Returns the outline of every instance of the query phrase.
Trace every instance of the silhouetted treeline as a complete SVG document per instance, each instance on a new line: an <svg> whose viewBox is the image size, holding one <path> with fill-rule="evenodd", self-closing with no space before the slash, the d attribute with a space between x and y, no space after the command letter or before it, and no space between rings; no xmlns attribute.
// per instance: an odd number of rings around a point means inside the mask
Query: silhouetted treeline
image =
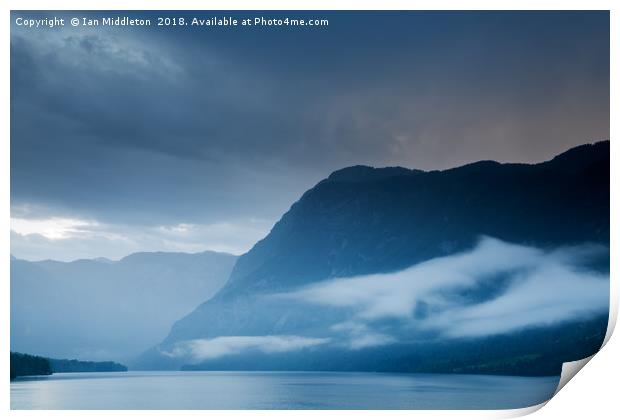
<svg viewBox="0 0 620 420"><path fill-rule="evenodd" d="M44 375L51 375L52 373L51 365L49 360L43 357L35 356L21 353L11 352L10 355L10 379L13 379L19 376Z"/></svg>
<svg viewBox="0 0 620 420"><path fill-rule="evenodd" d="M49 375L53 373L78 372L110 372L127 371L127 367L118 363L110 361L98 362L61 359L53 359L15 352L10 352L10 380L20 376Z"/></svg>
<svg viewBox="0 0 620 420"><path fill-rule="evenodd" d="M49 359L53 372L59 373L66 372L110 372L127 371L127 367L123 365L110 361L99 362L85 361L81 361L74 359L69 360L67 359Z"/></svg>

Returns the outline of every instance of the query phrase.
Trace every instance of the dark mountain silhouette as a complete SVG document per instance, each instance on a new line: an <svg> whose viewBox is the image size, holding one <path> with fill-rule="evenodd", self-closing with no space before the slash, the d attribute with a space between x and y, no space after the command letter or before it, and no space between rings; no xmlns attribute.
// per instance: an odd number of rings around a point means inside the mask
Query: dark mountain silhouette
<svg viewBox="0 0 620 420"><path fill-rule="evenodd" d="M589 242L609 243L609 141L574 148L547 162L534 165L500 163L484 161L449 170L425 172L400 168L374 168L358 166L337 171L302 196L273 228L269 235L238 260L227 286L220 294L288 288L334 276L346 276L398 270L427 259L448 254L470 247L481 234L512 242L543 246Z"/></svg>
<svg viewBox="0 0 620 420"><path fill-rule="evenodd" d="M357 166L337 171L305 193L275 225L269 235L238 259L226 285L212 298L175 324L166 340L159 346L144 354L137 365L178 367L177 362L161 354L180 341L206 337L290 334L310 335L321 330L338 311L327 309L318 311L287 303L265 303L261 296L289 291L330 278L397 271L429 259L448 255L471 248L482 234L508 242L545 248L589 243L609 245L609 141L573 148L549 161L537 164L506 164L484 161L448 170L427 172L402 168L376 168ZM607 320L602 320L590 325L589 337L594 337L586 347L595 348L600 345ZM608 271L607 259L596 263L596 270ZM543 352L534 345L530 351L536 354ZM556 330L558 336L566 337L566 331ZM469 364L483 364L484 358Z"/></svg>

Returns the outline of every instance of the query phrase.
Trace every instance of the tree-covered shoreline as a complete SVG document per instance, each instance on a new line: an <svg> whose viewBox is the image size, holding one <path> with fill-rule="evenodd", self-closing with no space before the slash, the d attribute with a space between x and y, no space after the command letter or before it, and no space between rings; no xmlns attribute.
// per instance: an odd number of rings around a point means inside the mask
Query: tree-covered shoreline
<svg viewBox="0 0 620 420"><path fill-rule="evenodd" d="M127 367L121 364L110 361L99 362L62 359L54 359L16 352L10 352L10 379L12 380L18 377L28 376L49 375L54 373L77 372L112 372L127 371Z"/></svg>
<svg viewBox="0 0 620 420"><path fill-rule="evenodd" d="M12 380L18 377L23 376L46 375L51 375L52 371L50 362L47 358L26 354L14 352L10 352L10 379Z"/></svg>

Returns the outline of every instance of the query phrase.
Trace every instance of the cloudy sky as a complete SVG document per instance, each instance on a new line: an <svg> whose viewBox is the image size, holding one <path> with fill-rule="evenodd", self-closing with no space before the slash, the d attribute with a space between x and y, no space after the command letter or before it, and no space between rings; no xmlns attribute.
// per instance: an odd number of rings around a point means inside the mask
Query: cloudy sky
<svg viewBox="0 0 620 420"><path fill-rule="evenodd" d="M43 18L54 14L12 12L11 45L11 250L17 258L66 260L102 256L115 259L140 250L220 251L243 253L264 235L302 193L335 170L353 164L442 169L481 159L518 162L539 162L578 144L609 138L609 15L605 12L512 12L308 13L305 17L329 18L329 26L317 28L81 27L27 28L15 24L16 17ZM212 17L210 12L174 13L170 15ZM131 16L155 19L155 12L133 12ZM83 13L62 13L62 18L87 16ZM256 15L244 12L239 18Z"/></svg>

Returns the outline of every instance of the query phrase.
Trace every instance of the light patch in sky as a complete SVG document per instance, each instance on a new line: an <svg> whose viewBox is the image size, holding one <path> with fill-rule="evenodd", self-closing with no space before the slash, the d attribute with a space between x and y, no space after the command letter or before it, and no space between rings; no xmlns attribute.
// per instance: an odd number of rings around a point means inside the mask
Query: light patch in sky
<svg viewBox="0 0 620 420"><path fill-rule="evenodd" d="M11 218L11 230L21 235L25 235L38 234L49 240L56 240L65 239L76 236L86 231L90 228L97 226L97 222L69 218L55 217L45 219L33 219Z"/></svg>
<svg viewBox="0 0 620 420"><path fill-rule="evenodd" d="M250 350L259 351L263 353L278 353L295 351L328 343L330 340L327 338L317 338L297 336L273 336L222 336L210 339L199 339L184 341L177 343L170 352L162 352L164 355L175 358L188 358L194 362L199 362L218 358L229 355L238 354Z"/></svg>
<svg viewBox="0 0 620 420"><path fill-rule="evenodd" d="M270 221L255 218L241 220L225 221L209 224L183 223L168 225L145 226L103 223L98 221L67 217L34 218L20 217L11 217L11 254L20 259L33 260L52 259L62 261L69 261L102 257L117 260L135 252L151 251L178 252L200 252L208 250L238 255L248 251L255 243L267 235L272 226Z"/></svg>

